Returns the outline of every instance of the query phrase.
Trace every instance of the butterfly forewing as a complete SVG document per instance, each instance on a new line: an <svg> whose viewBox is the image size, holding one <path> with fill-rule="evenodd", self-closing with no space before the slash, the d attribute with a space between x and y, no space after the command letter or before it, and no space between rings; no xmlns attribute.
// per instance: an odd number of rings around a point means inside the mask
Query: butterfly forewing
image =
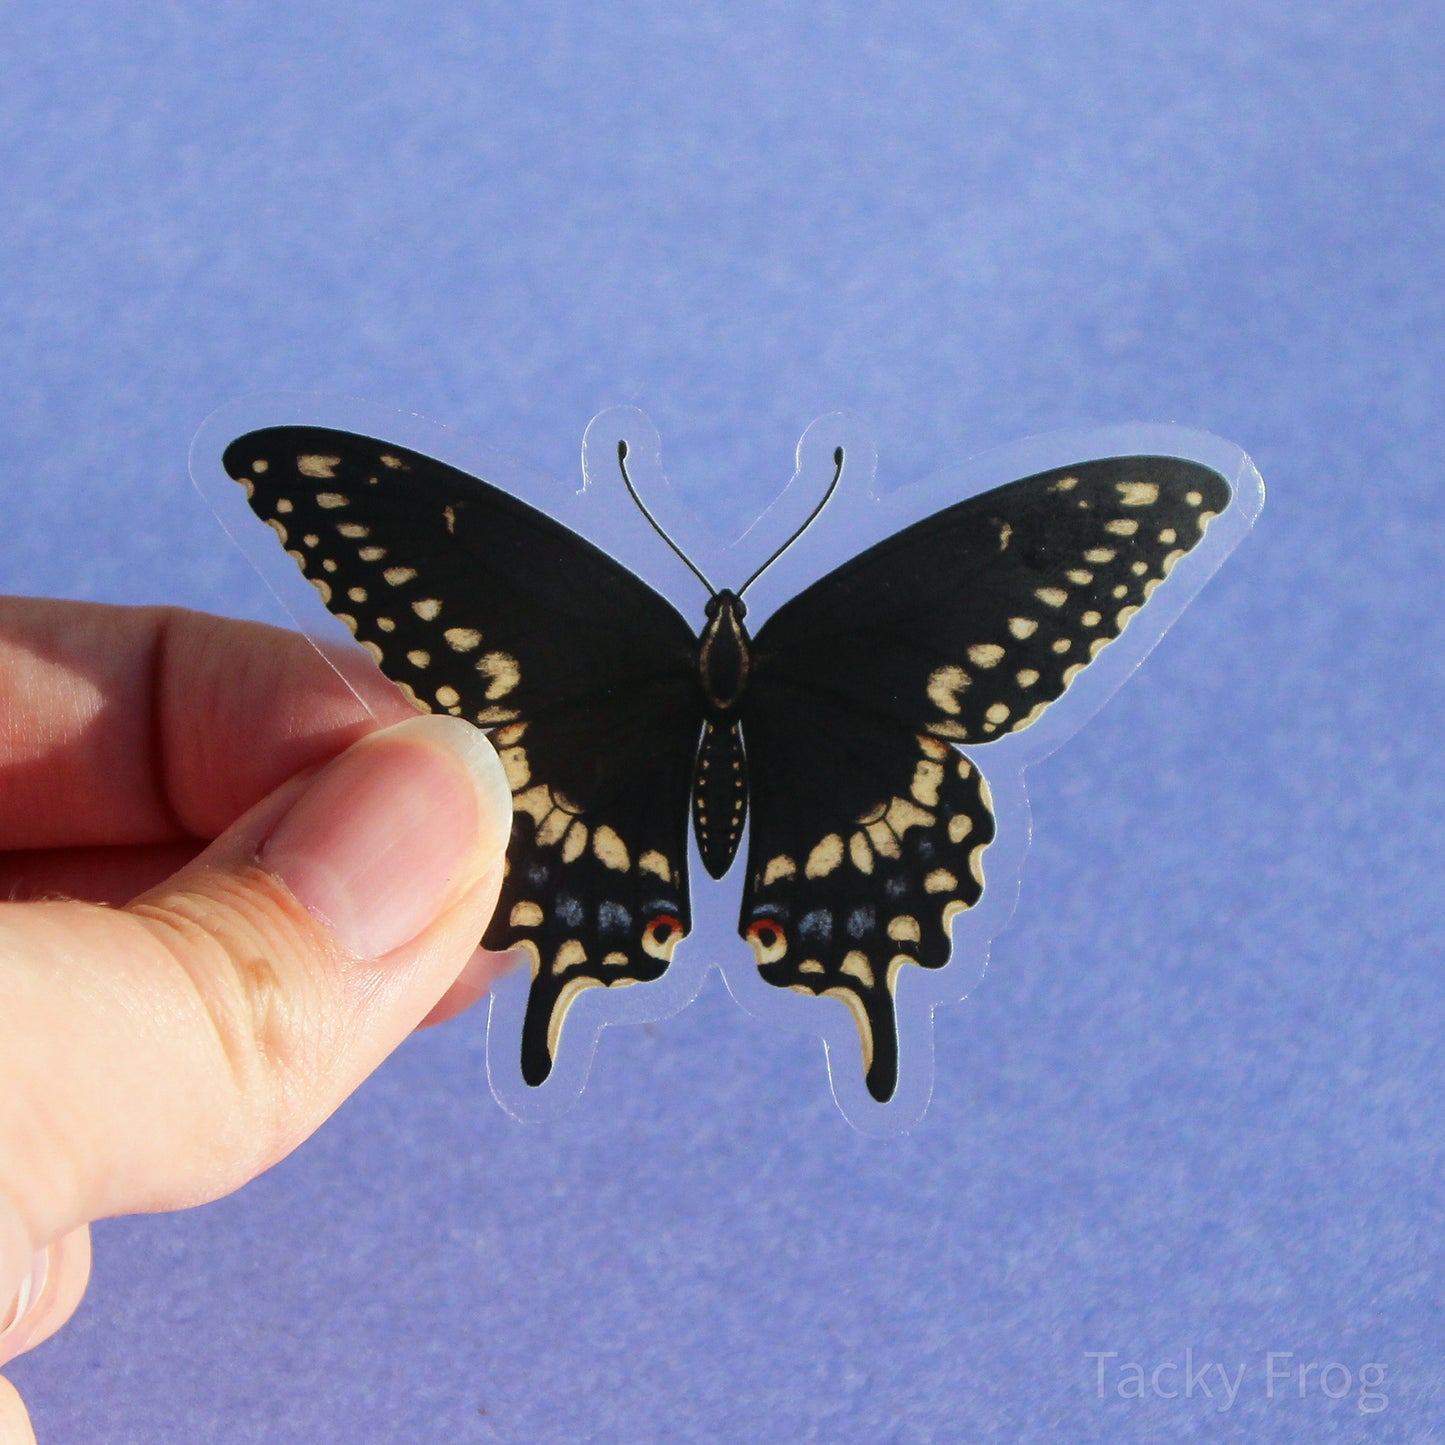
<svg viewBox="0 0 1445 1445"><path fill-rule="evenodd" d="M483 942L491 949L521 948L534 966L522 1053L529 1082L547 1077L566 1010L581 990L657 978L689 925L686 832L688 790L701 719L695 676L695 633L667 601L578 535L495 487L421 454L350 433L307 427L280 427L247 434L228 446L223 462L332 610L418 706L490 727L513 790L515 821L501 901Z"/></svg>
<svg viewBox="0 0 1445 1445"><path fill-rule="evenodd" d="M1031 725L1128 623L1231 498L1226 480L1205 466L1167 457L1130 457L1091 462L1026 478L949 507L860 554L779 608L755 637L752 690L743 728L756 781L741 928L770 983L842 996L858 1018L870 1091L881 1100L892 1096L897 1045L879 1038L892 1024L892 993L901 961L937 968L948 959L947 923L981 895L982 850L994 834L987 790L975 769L944 743L981 744ZM852 974L844 978L837 924L849 918L877 920ZM825 915L833 932L824 956L814 936ZM847 777L870 780L868 791L837 785ZM853 981L865 975L886 998ZM908 888L909 910L893 906Z"/></svg>

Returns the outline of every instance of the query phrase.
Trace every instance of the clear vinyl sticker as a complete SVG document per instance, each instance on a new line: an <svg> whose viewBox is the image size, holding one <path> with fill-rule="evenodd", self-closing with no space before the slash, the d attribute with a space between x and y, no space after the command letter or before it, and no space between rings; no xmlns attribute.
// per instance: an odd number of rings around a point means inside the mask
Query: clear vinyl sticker
<svg viewBox="0 0 1445 1445"><path fill-rule="evenodd" d="M876 494L874 444L856 417L829 414L806 429L780 495L736 540L709 535L668 487L657 429L634 407L606 410L585 429L580 490L531 472L425 420L352 401L274 395L227 406L207 420L192 447L192 477L290 614L344 677L369 655L418 707L461 717L488 730L512 781L515 819L501 901L482 942L517 963L491 992L487 1055L492 1091L514 1117L549 1118L576 1101L606 1025L662 1019L687 1004L716 966L735 1000L758 1019L821 1037L834 1097L847 1119L866 1134L895 1134L921 1119L933 1089L932 1010L969 993L1015 903L1030 829L1024 770L1073 733L1133 671L1256 519L1264 486L1245 453L1209 433L1149 424L1042 436L967 460L909 488Z"/></svg>

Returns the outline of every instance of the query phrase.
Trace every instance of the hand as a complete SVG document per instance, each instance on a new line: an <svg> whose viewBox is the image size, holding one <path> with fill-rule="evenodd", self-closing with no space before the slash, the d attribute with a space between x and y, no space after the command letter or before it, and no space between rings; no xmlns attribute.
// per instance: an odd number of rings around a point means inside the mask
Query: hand
<svg viewBox="0 0 1445 1445"><path fill-rule="evenodd" d="M480 732L450 717L419 717L375 671L350 668L374 718L302 637L262 626L173 611L0 598L0 898L0 985L0 1365L52 1335L75 1312L89 1275L89 1221L115 1214L187 1208L235 1190L300 1144L420 1021L448 1016L479 996L489 980L485 955L467 965L497 898L510 819L510 795L496 754ZM34 1440L18 1394L0 1379L0 1445Z"/></svg>

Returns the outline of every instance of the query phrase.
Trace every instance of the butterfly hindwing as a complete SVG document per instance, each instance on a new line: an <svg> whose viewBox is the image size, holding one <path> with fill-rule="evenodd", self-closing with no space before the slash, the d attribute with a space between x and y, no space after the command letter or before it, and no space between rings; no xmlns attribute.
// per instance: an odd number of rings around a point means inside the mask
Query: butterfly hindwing
<svg viewBox="0 0 1445 1445"><path fill-rule="evenodd" d="M907 962L934 969L948 962L952 917L976 903L983 890L983 853L995 833L987 784L969 761L938 740L885 717L797 695L787 705L751 709L744 724L755 788L741 927L766 982L807 994L838 998L849 1007L858 1028L868 1089L880 1101L891 1097L897 1082L898 1056L895 997L899 969Z"/></svg>
<svg viewBox="0 0 1445 1445"><path fill-rule="evenodd" d="M886 1101L896 1085L893 991L902 961L935 968L948 962L950 918L981 896L982 852L995 833L986 783L950 744L978 745L1029 726L1125 626L1230 499L1228 483L1208 467L1164 456L1101 460L1039 474L966 500L908 527L844 564L776 610L754 639L752 687L743 727L755 789L741 926L769 983L842 996L858 1020L870 1093ZM861 959L848 952L836 930L849 919L873 923ZM825 915L833 932L822 953L816 932ZM893 950L888 926L914 946Z"/></svg>
<svg viewBox="0 0 1445 1445"><path fill-rule="evenodd" d="M586 540L501 490L422 454L350 433L310 427L277 427L245 435L227 447L223 465L247 490L251 507L276 533L328 606L419 707L462 717L490 730L512 785L515 820L501 900L483 941L488 948L526 952L534 967L523 1048L524 1073L533 1084L547 1077L566 1010L582 988L656 979L689 926L686 827L692 761L702 720L695 682L695 633L668 602Z"/></svg>

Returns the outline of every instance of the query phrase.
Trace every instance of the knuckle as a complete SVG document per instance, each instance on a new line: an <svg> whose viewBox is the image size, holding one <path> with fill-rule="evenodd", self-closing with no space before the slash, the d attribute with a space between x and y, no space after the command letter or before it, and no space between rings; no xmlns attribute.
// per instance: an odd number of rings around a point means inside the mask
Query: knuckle
<svg viewBox="0 0 1445 1445"><path fill-rule="evenodd" d="M252 877L219 873L206 881L206 890L168 898L160 905L140 903L133 910L161 944L168 962L180 970L213 1044L223 1085L234 1094L237 1116L256 1154L270 1160L294 1142L294 1126L326 1065L330 1032L319 982L318 933L310 917L276 899L259 868Z"/></svg>

